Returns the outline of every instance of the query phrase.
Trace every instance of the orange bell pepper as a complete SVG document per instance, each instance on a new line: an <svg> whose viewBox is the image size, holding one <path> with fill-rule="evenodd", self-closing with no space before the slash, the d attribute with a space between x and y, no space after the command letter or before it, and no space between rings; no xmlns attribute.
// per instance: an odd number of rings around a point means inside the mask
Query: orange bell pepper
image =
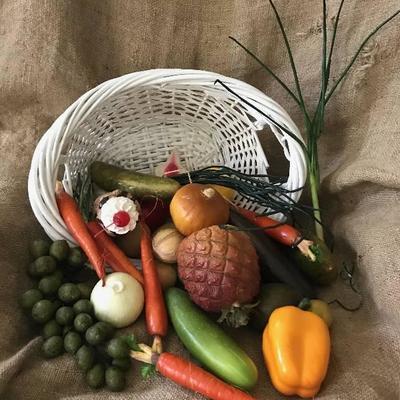
<svg viewBox="0 0 400 400"><path fill-rule="evenodd" d="M319 316L309 311L305 311L293 306L286 306L277 309L272 313L263 334L263 352L266 365L273 385L281 393L287 395L297 395L303 398L311 398L317 394L326 375L330 356L330 337L327 325Z"/></svg>

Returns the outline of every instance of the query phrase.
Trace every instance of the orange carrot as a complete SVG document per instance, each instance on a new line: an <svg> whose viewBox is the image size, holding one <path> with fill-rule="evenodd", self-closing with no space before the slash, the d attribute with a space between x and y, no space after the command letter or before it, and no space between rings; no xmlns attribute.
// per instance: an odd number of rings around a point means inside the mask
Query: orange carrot
<svg viewBox="0 0 400 400"><path fill-rule="evenodd" d="M117 272L123 272L127 273L137 280L139 283L144 284L143 276L129 260L123 252L112 240L106 233L99 223L95 221L90 221L87 225L89 230L97 245L100 250L103 251L103 255L105 259L112 269Z"/></svg>
<svg viewBox="0 0 400 400"><path fill-rule="evenodd" d="M60 182L58 182L56 186L56 201L60 214L66 225L70 233L85 253L96 272L100 280L104 280L105 274L104 263L100 252L95 242L89 232L78 208L76 201L68 194L64 190Z"/></svg>
<svg viewBox="0 0 400 400"><path fill-rule="evenodd" d="M302 253L313 261L317 258L310 248L314 243L313 241L304 239L301 233L294 227L288 224L281 224L277 221L267 216L257 214L257 213L240 207L236 207L236 210L255 225L264 228L264 232L273 239L287 246L293 247L297 247Z"/></svg>
<svg viewBox="0 0 400 400"><path fill-rule="evenodd" d="M243 208L237 207L237 211L245 217L254 224L260 227L265 228L265 233L277 241L285 245L290 246L296 246L296 244L302 237L301 233L296 229L290 225L286 224L281 224L277 221L267 216L257 214L256 212L247 210Z"/></svg>
<svg viewBox="0 0 400 400"><path fill-rule="evenodd" d="M170 379L176 383L186 388L203 395L213 400L256 400L252 396L240 390L229 385L193 363L171 353L164 352L156 358L156 369L164 376Z"/></svg>
<svg viewBox="0 0 400 400"><path fill-rule="evenodd" d="M141 221L141 236L140 243L142 266L144 280L145 298L145 309L147 332L151 335L156 335L155 342L160 341L159 337L167 335L168 325L168 318L162 290L156 266L153 255L151 238L150 236L149 229L145 223Z"/></svg>

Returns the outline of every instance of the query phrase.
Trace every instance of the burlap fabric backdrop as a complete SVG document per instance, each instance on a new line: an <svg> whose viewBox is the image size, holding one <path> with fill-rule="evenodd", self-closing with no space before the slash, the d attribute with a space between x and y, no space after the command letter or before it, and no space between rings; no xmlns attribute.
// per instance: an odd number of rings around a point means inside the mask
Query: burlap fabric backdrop
<svg viewBox="0 0 400 400"><path fill-rule="evenodd" d="M236 36L287 79L292 79L271 9L265 0L121 1L1 0L0 5L0 145L0 221L0 398L5 400L54 399L187 399L200 398L159 377L146 381L141 381L137 368L131 372L129 388L121 394L95 393L86 386L71 357L67 356L51 361L43 361L38 354L40 343L33 335L31 326L17 307L17 298L30 284L24 273L28 260L27 243L41 232L31 212L26 193L27 172L35 144L56 117L73 101L87 90L106 80L129 72L157 67L176 67L206 69L229 75L253 84L280 102L300 124L301 120L294 104L261 69L228 39L228 35ZM400 29L398 18L366 50L328 109L326 133L321 142L323 207L338 241L338 251L348 258L358 254L365 304L362 310L353 315L334 307L333 354L325 386L319 399L400 399L400 337L399 186L400 136L399 115L400 72L399 67ZM307 99L316 99L319 84L320 50L320 0L277 0L291 39ZM334 79L367 31L399 6L398 0L352 0L345 4L333 70ZM258 336L246 331L236 334L260 367L260 381L253 394L259 399L280 398L270 385L261 357ZM175 336L171 334L167 347L186 355ZM329 1L330 17L339 1ZM345 290L338 289L337 296L346 296ZM140 325L133 330L143 337Z"/></svg>

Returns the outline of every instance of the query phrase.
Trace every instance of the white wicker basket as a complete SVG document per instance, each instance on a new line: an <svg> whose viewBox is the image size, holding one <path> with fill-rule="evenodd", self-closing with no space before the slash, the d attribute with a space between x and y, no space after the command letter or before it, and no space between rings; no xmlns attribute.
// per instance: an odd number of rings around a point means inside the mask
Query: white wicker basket
<svg viewBox="0 0 400 400"><path fill-rule="evenodd" d="M285 188L296 189L304 185L306 177L306 161L300 145L288 135L272 124L258 112L246 105L220 85L214 85L215 80L219 79L240 95L301 139L300 132L284 109L256 88L237 80L206 71L173 69L156 69L129 74L106 82L84 94L59 117L41 139L33 155L28 185L29 197L34 214L51 239L67 239L71 244L75 242L68 232L58 212L54 192L56 179L62 177L65 189L71 194L79 171L83 169L94 160L98 159L143 172L153 172L156 166L166 161L172 150L179 150L184 166L189 171L213 164L222 164L247 173L267 173L268 163L256 133L268 125L282 146L285 156L289 162L289 173ZM247 203L238 196L235 201L245 206L256 206ZM295 201L299 199L301 191L290 194Z"/></svg>

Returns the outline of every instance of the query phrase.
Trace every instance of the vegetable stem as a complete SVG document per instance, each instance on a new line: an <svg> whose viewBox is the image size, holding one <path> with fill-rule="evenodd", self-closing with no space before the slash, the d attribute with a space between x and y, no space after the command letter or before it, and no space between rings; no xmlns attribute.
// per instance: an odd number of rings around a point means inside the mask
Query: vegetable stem
<svg viewBox="0 0 400 400"><path fill-rule="evenodd" d="M321 222L321 215L318 195L320 180L317 146L317 141L323 130L324 126L325 107L329 100L356 60L358 56L368 41L384 26L400 14L400 10L398 10L372 30L363 41L347 66L333 85L328 92L332 58L335 45L340 16L345 0L341 0L338 9L335 20L332 37L328 46L327 17L327 0L322 0L323 18L322 40L321 85L318 103L314 114L311 121L305 104L297 71L289 41L278 11L274 4L273 0L269 0L284 40L295 82L297 94L290 90L280 78L253 53L235 39L230 37L276 79L280 84L292 97L301 109L304 118L305 130L307 138L307 147L302 143L284 127L274 121L255 106L244 99L237 95L243 102L262 114L271 122L282 130L299 143L303 150L307 160L308 170L308 175L315 222L315 232L322 241L324 234ZM217 81L229 91L234 92L221 82Z"/></svg>
<svg viewBox="0 0 400 400"><path fill-rule="evenodd" d="M330 75L331 62L336 40L337 30L340 18L341 12L344 2L344 0L341 0L337 14L335 20L333 32L331 42L327 65L326 68L326 85L328 85L328 83Z"/></svg>
<svg viewBox="0 0 400 400"><path fill-rule="evenodd" d="M318 238L324 241L324 235L323 228L321 224L321 215L320 211L318 191L319 187L319 181L317 177L315 172L309 171L309 180L312 202L314 210L313 211L315 219L315 231Z"/></svg>
<svg viewBox="0 0 400 400"><path fill-rule="evenodd" d="M235 38L231 36L228 37L233 41L239 46L248 54L260 64L277 82L283 87L299 106L300 106L300 101L290 88L273 72L271 68L264 63L252 52L248 49L239 41Z"/></svg>
<svg viewBox="0 0 400 400"><path fill-rule="evenodd" d="M274 13L282 34L285 44L289 58L290 63L294 78L300 104L300 107L303 113L305 120L306 125L310 124L310 119L305 105L299 80L297 71L293 56L289 42L283 25L279 14L272 0L268 0L270 4L273 9Z"/></svg>
<svg viewBox="0 0 400 400"><path fill-rule="evenodd" d="M393 14L381 23L373 30L370 33L364 40L359 47L355 54L351 60L348 65L342 73L339 78L331 89L326 97L325 102L326 105L327 103L338 86L347 74L350 69L356 60L358 56L366 44L370 39L372 37L384 26L389 22L400 14L400 9Z"/></svg>

